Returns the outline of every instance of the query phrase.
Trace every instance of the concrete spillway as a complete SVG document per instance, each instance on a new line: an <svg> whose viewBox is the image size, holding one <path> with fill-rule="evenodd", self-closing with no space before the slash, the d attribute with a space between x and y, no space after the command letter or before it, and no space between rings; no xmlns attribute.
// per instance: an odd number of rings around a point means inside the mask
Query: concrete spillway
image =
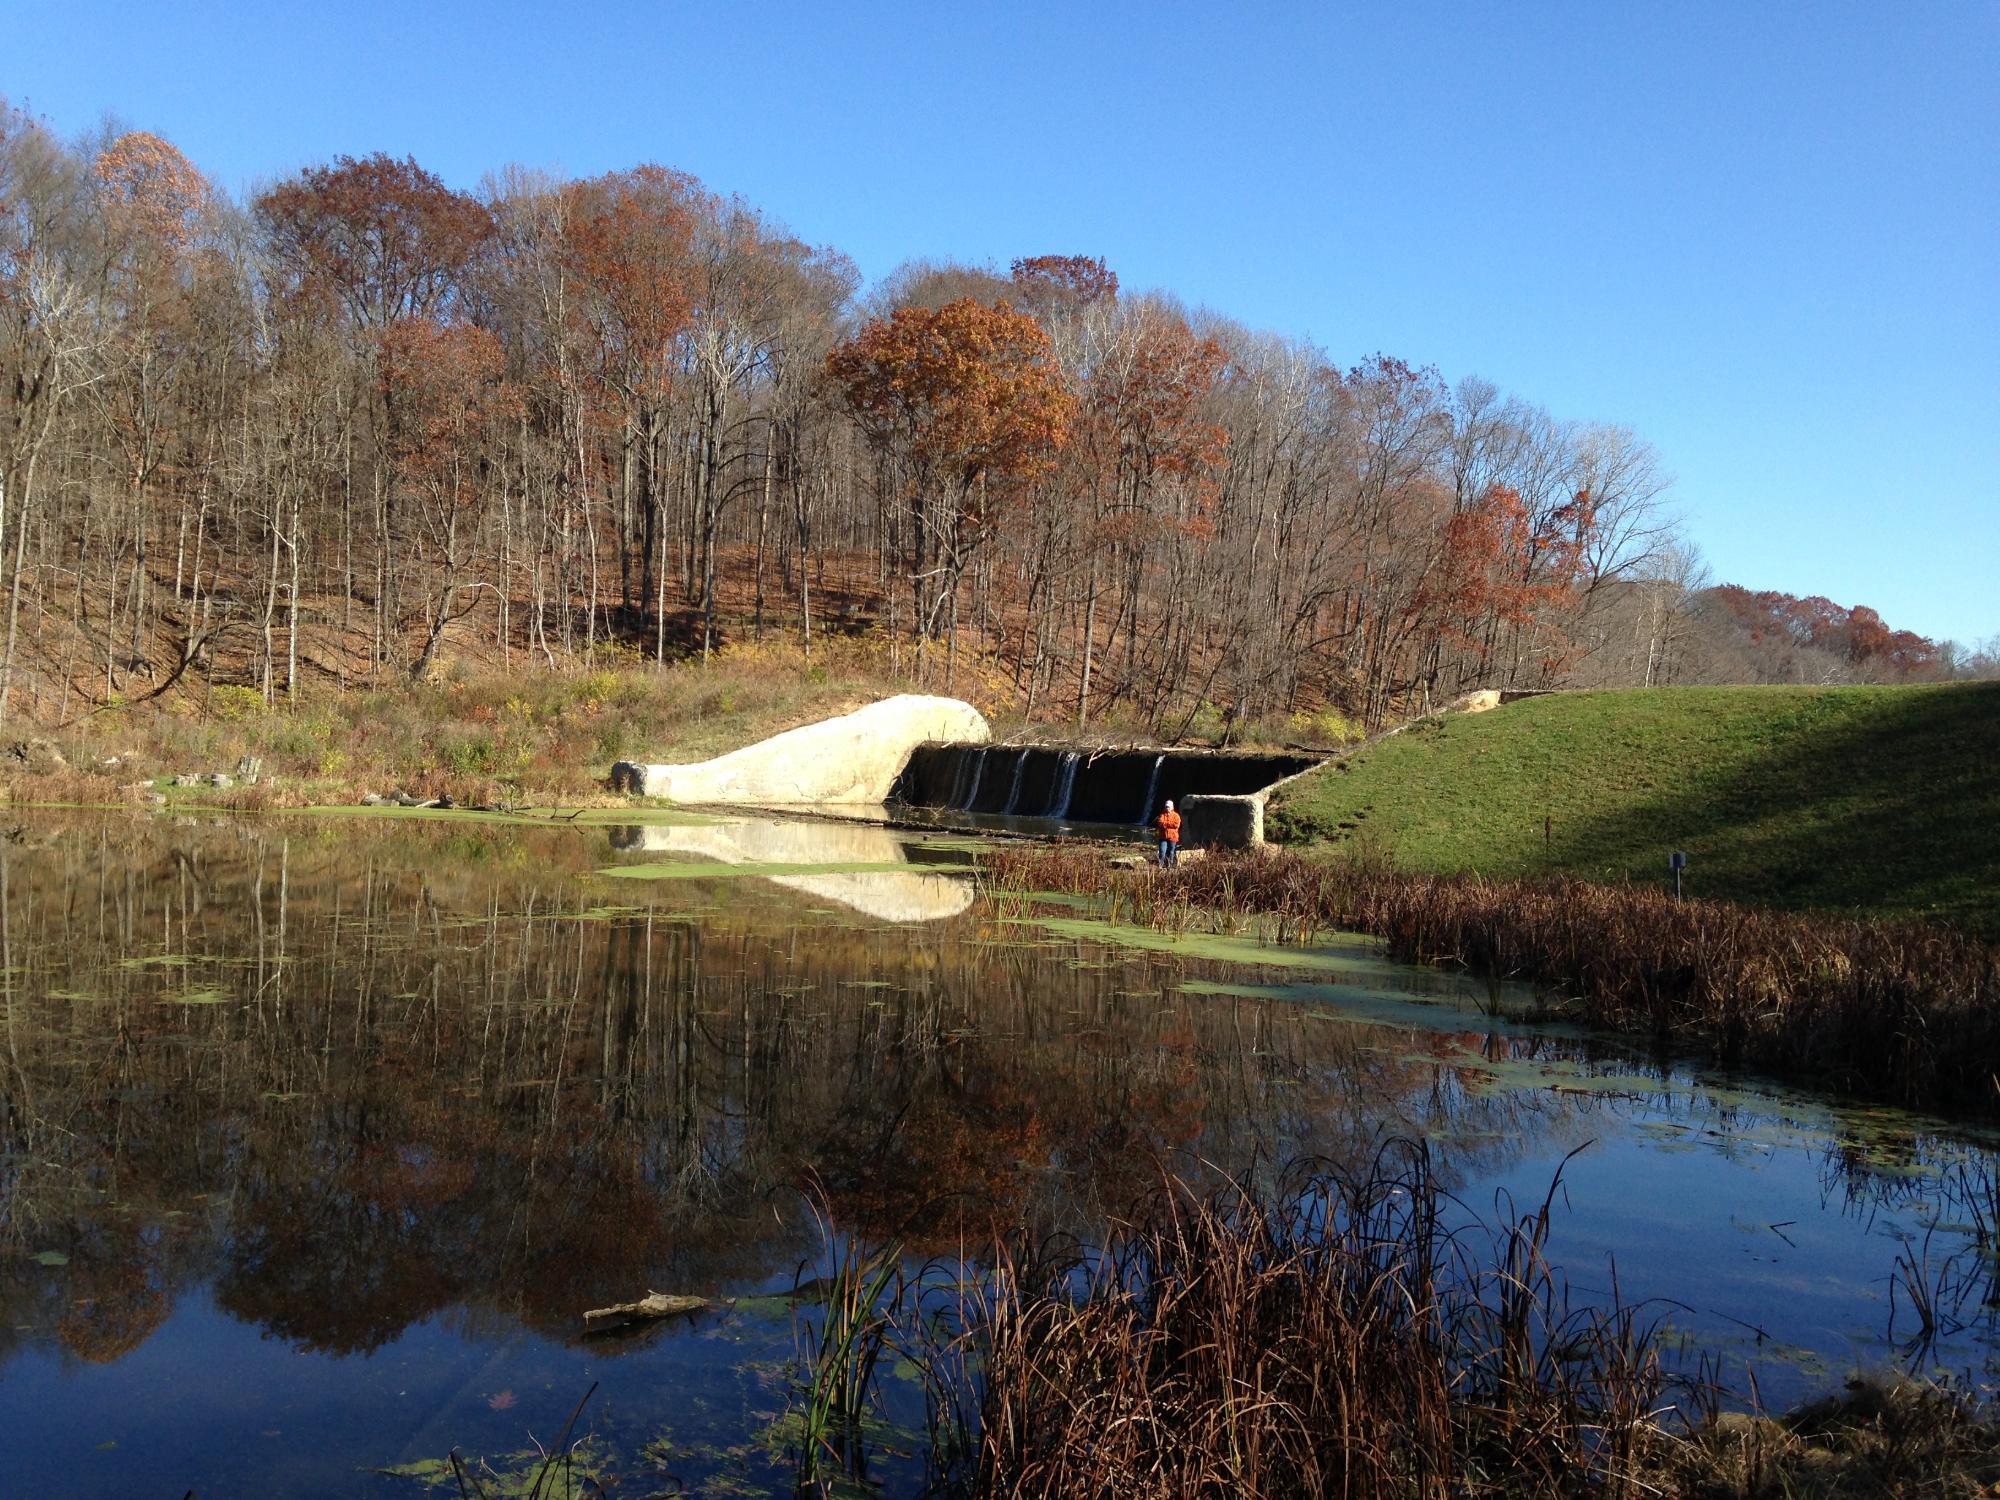
<svg viewBox="0 0 2000 1500"><path fill-rule="evenodd" d="M974 742L991 736L986 720L972 705L953 699L921 695L897 695L842 715L796 728L705 762L686 764L616 763L609 774L612 788L688 804L770 807L879 805L885 801L914 748L930 740L951 739Z"/></svg>
<svg viewBox="0 0 2000 1500"><path fill-rule="evenodd" d="M891 801L912 808L1083 823L1138 825L1149 821L1169 798L1178 804L1190 796L1249 795L1318 763L1309 756L1156 749L1100 751L960 743L920 745L914 750L891 792Z"/></svg>

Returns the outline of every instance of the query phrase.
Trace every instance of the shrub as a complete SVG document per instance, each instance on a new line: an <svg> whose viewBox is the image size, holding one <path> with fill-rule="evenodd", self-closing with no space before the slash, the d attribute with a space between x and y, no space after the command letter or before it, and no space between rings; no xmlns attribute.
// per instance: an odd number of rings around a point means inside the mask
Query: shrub
<svg viewBox="0 0 2000 1500"><path fill-rule="evenodd" d="M1209 700L1203 700L1188 719L1187 733L1192 739L1219 742L1229 730L1229 723L1222 710Z"/></svg>
<svg viewBox="0 0 2000 1500"><path fill-rule="evenodd" d="M571 701L582 705L589 711L594 712L617 693L620 683L619 675L612 671L599 669L585 673L574 682L570 696Z"/></svg>
<svg viewBox="0 0 2000 1500"><path fill-rule="evenodd" d="M1340 745L1360 740L1366 734L1361 722L1342 713L1336 708L1329 706L1315 712L1299 711L1292 713L1284 722L1289 738L1296 742L1316 746Z"/></svg>
<svg viewBox="0 0 2000 1500"><path fill-rule="evenodd" d="M208 710L213 718L224 723L236 723L263 717L270 708L259 689L242 685L221 685L213 688L209 695Z"/></svg>
<svg viewBox="0 0 2000 1500"><path fill-rule="evenodd" d="M464 775L487 775L494 769L495 747L491 738L483 735L446 740L441 746L443 763L452 771Z"/></svg>

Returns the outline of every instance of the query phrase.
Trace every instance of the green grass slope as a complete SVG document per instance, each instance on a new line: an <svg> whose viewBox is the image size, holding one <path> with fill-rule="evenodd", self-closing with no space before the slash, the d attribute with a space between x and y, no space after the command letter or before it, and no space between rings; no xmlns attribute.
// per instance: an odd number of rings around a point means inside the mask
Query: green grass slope
<svg viewBox="0 0 2000 1500"><path fill-rule="evenodd" d="M1407 869L1512 876L1560 872L1611 881L1665 882L1670 850L1688 851L1688 892L1785 907L1818 907L1928 916L2000 938L2000 683L1918 687L1682 688L1561 694L1525 700L1486 713L1429 720L1293 783L1274 799L1269 830L1279 842L1381 856Z"/></svg>

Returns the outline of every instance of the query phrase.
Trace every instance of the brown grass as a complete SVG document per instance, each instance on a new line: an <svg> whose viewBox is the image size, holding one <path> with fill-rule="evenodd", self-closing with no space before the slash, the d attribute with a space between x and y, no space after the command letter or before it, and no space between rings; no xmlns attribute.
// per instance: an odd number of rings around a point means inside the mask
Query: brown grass
<svg viewBox="0 0 2000 1500"><path fill-rule="evenodd" d="M1887 1496L1934 1500L1972 1500L1993 1495L2000 1476L2000 1439L1989 1416L1953 1392L1918 1381L1873 1382L1856 1379L1838 1395L1815 1401L1779 1420L1736 1412L1715 1416L1681 1442L1661 1446L1662 1493L1717 1500L1875 1500Z"/></svg>
<svg viewBox="0 0 2000 1500"><path fill-rule="evenodd" d="M1548 1202L1492 1236L1444 1234L1428 1154L1420 1146L1364 1175L1296 1172L1267 1200L1232 1187L1201 1194L1174 1178L1093 1253L1003 1257L981 1338L987 1382L981 1418L978 1493L1013 1496L1452 1496L1623 1492L1654 1434L1652 1413L1666 1385L1644 1320L1630 1309L1572 1310L1541 1255L1549 1224Z"/></svg>
<svg viewBox="0 0 2000 1500"><path fill-rule="evenodd" d="M1265 914L1289 937L1337 928L1382 937L1395 957L1543 985L1550 1013L1677 1047L1698 1048L1720 1061L1917 1108L1991 1117L2000 1112L2000 947L1940 925L1781 912L1571 879L1493 881L1467 876L1425 876L1286 853L1210 857L1169 872L1113 869L1098 848L1004 848L988 858L991 879L1014 889L1114 895L1138 920L1164 926Z"/></svg>
<svg viewBox="0 0 2000 1500"><path fill-rule="evenodd" d="M1921 1382L1860 1383L1779 1420L1720 1409L1724 1395L1710 1380L1667 1375L1647 1310L1610 1302L1576 1306L1545 1255L1561 1173L1540 1203L1491 1228L1448 1208L1422 1143L1394 1143L1359 1173L1302 1162L1267 1179L1199 1188L1162 1167L1158 1187L1093 1244L1035 1243L1021 1229L1003 1229L990 1266L968 1280L955 1260L890 1288L884 1260L850 1247L841 1262L851 1301L921 1376L930 1409L928 1493L1012 1500L1348 1496L1387 1500L1497 1500L1501 1496L1765 1498L1981 1495L2000 1474L2000 1433L1989 1410L1957 1392ZM858 1364L824 1337L808 1344L802 1392L852 1378ZM801 1493L853 1493L802 1453ZM875 1399L872 1353L861 1385L845 1392L851 1410ZM866 1467L852 1442L839 1472L850 1484Z"/></svg>
<svg viewBox="0 0 2000 1500"><path fill-rule="evenodd" d="M833 642L817 650L812 661L785 644L735 649L704 670L697 662L658 667L600 652L611 664L509 673L472 667L454 669L437 682L326 690L297 705L268 705L253 688L194 685L151 703L96 712L59 728L21 721L0 738L0 751L22 739L41 738L67 759L67 769L48 771L46 754L32 757L33 771L0 754L0 796L12 801L105 802L143 800L150 782L184 774L233 773L244 755L259 757L270 789L202 796L242 807L354 802L362 793L451 794L457 801L576 802L597 799L615 759L701 759L814 718L844 711L894 690L868 642Z"/></svg>

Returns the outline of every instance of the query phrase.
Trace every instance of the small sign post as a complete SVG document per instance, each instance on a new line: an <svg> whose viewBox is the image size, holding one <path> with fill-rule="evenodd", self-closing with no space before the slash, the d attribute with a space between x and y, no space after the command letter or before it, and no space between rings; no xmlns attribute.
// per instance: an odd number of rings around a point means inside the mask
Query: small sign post
<svg viewBox="0 0 2000 1500"><path fill-rule="evenodd" d="M1684 851L1671 851L1669 858L1669 866L1672 873L1674 894L1677 900L1682 899L1682 874L1688 862L1688 857Z"/></svg>

